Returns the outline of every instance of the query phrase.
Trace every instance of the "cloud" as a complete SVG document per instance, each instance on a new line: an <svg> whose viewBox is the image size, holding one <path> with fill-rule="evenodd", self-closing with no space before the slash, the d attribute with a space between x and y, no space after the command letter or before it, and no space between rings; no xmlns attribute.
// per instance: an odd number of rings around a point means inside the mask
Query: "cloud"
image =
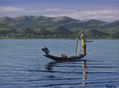
<svg viewBox="0 0 119 88"><path fill-rule="evenodd" d="M14 7L9 6L7 7L0 7L0 12L19 12L23 11L23 9Z"/></svg>
<svg viewBox="0 0 119 88"><path fill-rule="evenodd" d="M0 7L0 13L2 13L1 17L2 16L5 15L5 17L7 12L7 16L15 16L16 13L16 16L25 15L34 15L36 16L41 15L53 17L62 16L66 16L81 20L94 19L99 19L108 21L115 20L119 20L119 10L106 9L94 10L84 10L78 9L80 10L76 9L78 10L63 9L54 8L38 9L32 9L18 8L10 6L6 6L8 7Z"/></svg>
<svg viewBox="0 0 119 88"><path fill-rule="evenodd" d="M103 9L99 10L74 10L62 9L64 10L60 9L56 9L49 8L42 10L32 10L28 12L31 13L40 13L38 14L42 13L40 14L45 13L42 15L53 17L62 16L66 16L71 17L77 19L83 20L88 19L100 19L108 21L111 20L119 20L119 10L104 9L102 10Z"/></svg>
<svg viewBox="0 0 119 88"><path fill-rule="evenodd" d="M88 10L82 11L84 10L80 11L76 10L78 11L71 11L58 14L50 14L46 16L53 16L51 17L56 16L67 16L78 19L82 20L89 19L100 19L108 21L113 20L119 20L119 10L114 10L107 9L103 10Z"/></svg>
<svg viewBox="0 0 119 88"><path fill-rule="evenodd" d="M34 10L30 10L25 12L32 13L38 13L42 12L45 13L49 12L50 14L50 12L63 13L70 12L74 12L74 10L66 10L54 8L45 8L47 9L43 9L35 10L37 9Z"/></svg>
<svg viewBox="0 0 119 88"><path fill-rule="evenodd" d="M78 12L72 14L70 15L76 18L83 19L81 20L86 19L97 19L110 20L114 19L114 20L118 19L119 21L119 10L112 10L107 9L103 10L90 10Z"/></svg>

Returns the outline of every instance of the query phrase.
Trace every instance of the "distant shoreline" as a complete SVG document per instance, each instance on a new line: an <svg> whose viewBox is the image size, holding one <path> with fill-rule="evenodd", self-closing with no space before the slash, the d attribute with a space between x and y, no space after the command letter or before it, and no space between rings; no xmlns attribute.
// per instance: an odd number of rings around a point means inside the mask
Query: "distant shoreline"
<svg viewBox="0 0 119 88"><path fill-rule="evenodd" d="M53 17L37 16L39 17L33 16L21 16L19 17L14 18L8 17L1 17L0 20L0 39L40 39L38 38L43 39L71 39L75 38L74 34L79 34L79 36L82 31L85 31L87 38L93 39L119 39L119 29L118 31L119 25L119 20L112 22L106 22L98 20L92 19L90 20L82 21L70 18L71 17Z"/></svg>
<svg viewBox="0 0 119 88"><path fill-rule="evenodd" d="M74 38L46 38L34 37L0 37L0 39L76 39ZM87 40L98 40L96 39L103 40L118 40L119 38L87 38Z"/></svg>

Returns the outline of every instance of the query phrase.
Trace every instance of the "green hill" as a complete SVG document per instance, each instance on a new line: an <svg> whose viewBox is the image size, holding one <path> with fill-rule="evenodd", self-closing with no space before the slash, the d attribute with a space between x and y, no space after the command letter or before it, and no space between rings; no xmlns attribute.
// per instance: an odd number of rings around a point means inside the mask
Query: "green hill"
<svg viewBox="0 0 119 88"><path fill-rule="evenodd" d="M119 38L119 21L107 22L102 21L93 19L89 20L79 20L70 18L65 16L63 17L54 17L36 16L21 16L19 17L12 18L8 17L0 17L0 38L20 38L18 37L27 38L73 38L73 36L72 35L79 32L79 33L84 30L85 30L88 37L89 38Z"/></svg>

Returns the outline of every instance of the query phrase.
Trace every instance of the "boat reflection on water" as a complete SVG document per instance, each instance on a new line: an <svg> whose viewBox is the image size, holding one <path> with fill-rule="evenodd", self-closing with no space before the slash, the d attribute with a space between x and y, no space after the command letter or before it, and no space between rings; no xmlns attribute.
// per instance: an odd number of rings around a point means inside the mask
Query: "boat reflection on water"
<svg viewBox="0 0 119 88"><path fill-rule="evenodd" d="M87 84L86 80L88 77L87 73L89 72L86 71L87 65L86 67L86 62L88 61L84 60L82 62L83 74L82 72L83 76L82 78L83 80L82 85L86 85Z"/></svg>
<svg viewBox="0 0 119 88"><path fill-rule="evenodd" d="M88 77L88 72L85 70L87 70L86 67L87 69L86 63L87 65L87 61L86 60L82 60L82 66L81 66L83 70L82 73L82 78L83 82L82 80L82 85L84 85L88 84L86 81L86 80ZM56 72L54 71L53 70L53 66L54 68L56 64L59 63L64 63L62 62L58 62L54 61L49 63L46 65L46 70L49 72Z"/></svg>
<svg viewBox="0 0 119 88"><path fill-rule="evenodd" d="M47 71L49 72L53 72L53 68L57 63L61 63L62 62L51 61L53 62L49 62L46 66Z"/></svg>

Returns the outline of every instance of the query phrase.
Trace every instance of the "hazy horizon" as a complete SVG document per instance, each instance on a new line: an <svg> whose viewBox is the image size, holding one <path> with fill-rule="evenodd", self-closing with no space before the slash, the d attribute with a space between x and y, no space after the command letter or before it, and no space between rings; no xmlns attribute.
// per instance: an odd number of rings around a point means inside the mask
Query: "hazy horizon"
<svg viewBox="0 0 119 88"><path fill-rule="evenodd" d="M0 0L0 17L6 16L11 17L16 17L25 15L30 16L40 16L53 17L66 16L75 19L82 20L86 20L93 19L105 21L112 21L119 20L119 0Z"/></svg>
<svg viewBox="0 0 119 88"><path fill-rule="evenodd" d="M119 21L119 20L110 20L112 21L108 20L110 21L99 19L81 19L83 20L79 19L70 17L69 18L77 20L82 21L95 20L106 22L112 22ZM1 16L0 18L6 17L13 18L13 19L18 17L27 16L29 17L34 15L22 15L20 16L13 16L15 17L7 16ZM54 17L52 18L63 17L69 17L67 16L56 16L58 17ZM38 16L33 16L35 17L39 17L44 15L40 15ZM49 16L43 16L46 17L51 17Z"/></svg>

